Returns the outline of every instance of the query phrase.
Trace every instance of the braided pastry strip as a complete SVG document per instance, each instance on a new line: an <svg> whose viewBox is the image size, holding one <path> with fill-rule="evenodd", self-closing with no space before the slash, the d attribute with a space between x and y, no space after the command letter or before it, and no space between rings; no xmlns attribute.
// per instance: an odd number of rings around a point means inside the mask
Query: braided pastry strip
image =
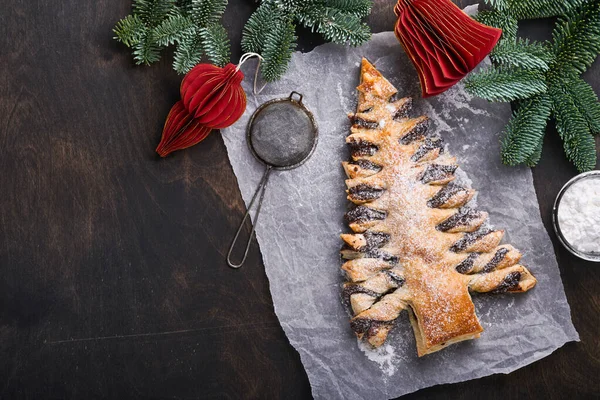
<svg viewBox="0 0 600 400"><path fill-rule="evenodd" d="M384 343L396 319L403 310L408 309L416 339L418 356L439 350L452 343L478 337L483 330L476 315L469 291L498 293L507 292L524 292L535 286L536 280L526 268L518 263L522 254L511 245L500 243L505 232L484 227L488 213L465 206L477 192L452 183L457 166L456 160L445 152L442 139L428 132L428 117L409 118L412 99L397 97L397 91L367 60L363 58L357 112L349 116L352 122L351 133L347 138L352 160L342 163L348 177L346 181L348 199L357 206L345 214L352 233L341 235L344 245L340 254L347 260L342 266L349 280L344 285L344 295L355 314L350 324L358 337L377 347Z"/></svg>

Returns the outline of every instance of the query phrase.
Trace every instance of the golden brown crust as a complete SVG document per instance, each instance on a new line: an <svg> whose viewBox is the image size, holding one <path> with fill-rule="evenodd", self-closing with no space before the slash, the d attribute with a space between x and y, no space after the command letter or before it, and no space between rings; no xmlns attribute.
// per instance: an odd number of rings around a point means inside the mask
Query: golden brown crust
<svg viewBox="0 0 600 400"><path fill-rule="evenodd" d="M408 308L416 338L419 356L436 351L452 343L478 337L482 330L469 291L484 292L515 292L528 290L536 284L535 279L524 266L516 265L522 255L510 245L498 246L505 232L482 227L487 217L485 212L463 207L475 194L475 190L448 183L455 179L456 159L444 153L441 139L429 134L427 117L407 118L411 99L396 99L397 91L367 60L363 59L357 113L350 116L353 126L346 140L350 147L353 161L342 163L347 175L348 200L357 206L347 214L350 229L355 233L341 235L345 245L341 256L349 260L342 267L351 282L345 285L344 291L355 314L351 324L357 335L377 347L383 343L401 311Z"/></svg>

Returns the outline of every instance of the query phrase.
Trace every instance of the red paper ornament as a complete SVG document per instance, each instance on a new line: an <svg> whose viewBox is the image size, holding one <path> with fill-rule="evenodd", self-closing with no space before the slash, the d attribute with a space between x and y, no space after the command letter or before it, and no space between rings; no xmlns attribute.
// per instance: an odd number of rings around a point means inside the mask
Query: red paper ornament
<svg viewBox="0 0 600 400"><path fill-rule="evenodd" d="M182 101L178 101L172 108L169 113L163 129L161 141L155 151L162 157L165 157L173 151L180 150L194 145L206 138L212 129L202 124L191 115L186 109Z"/></svg>
<svg viewBox="0 0 600 400"><path fill-rule="evenodd" d="M416 68L420 79L423 97L429 97L443 92L458 82L482 61L492 50L501 36L502 30L487 26L475 21L449 0L399 0L395 7L395 12L398 18L395 28L395 34Z"/></svg>
<svg viewBox="0 0 600 400"><path fill-rule="evenodd" d="M246 108L246 94L240 85L245 75L234 65L230 63L223 68L208 64L200 64L194 67L183 79L180 90L183 103L190 114L194 116L200 123L214 129L220 129L230 126L241 117Z"/></svg>

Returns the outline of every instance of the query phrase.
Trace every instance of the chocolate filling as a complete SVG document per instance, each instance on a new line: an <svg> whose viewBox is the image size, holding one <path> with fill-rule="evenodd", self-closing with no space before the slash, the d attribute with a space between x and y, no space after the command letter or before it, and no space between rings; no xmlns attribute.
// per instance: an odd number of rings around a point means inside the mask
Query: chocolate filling
<svg viewBox="0 0 600 400"><path fill-rule="evenodd" d="M371 107L360 111L360 113L368 113L372 111L373 107Z"/></svg>
<svg viewBox="0 0 600 400"><path fill-rule="evenodd" d="M375 154L379 150L378 146L372 143L360 140L356 141L349 142L350 151L353 157L367 156L371 156Z"/></svg>
<svg viewBox="0 0 600 400"><path fill-rule="evenodd" d="M488 234L493 232L491 229L484 228L477 231L465 234L464 236L451 246L450 250L454 252L458 252L462 251L475 242Z"/></svg>
<svg viewBox="0 0 600 400"><path fill-rule="evenodd" d="M385 272L392 281L399 287L403 286L404 282L405 284L405 279L402 277L389 270L386 270Z"/></svg>
<svg viewBox="0 0 600 400"><path fill-rule="evenodd" d="M429 201L428 199L427 205L432 208L438 208L442 206L448 202L453 196L460 192L465 191L463 187L451 183L439 190Z"/></svg>
<svg viewBox="0 0 600 400"><path fill-rule="evenodd" d="M518 287L521 276L521 272L514 271L505 276L504 280L490 293L504 293L515 289Z"/></svg>
<svg viewBox="0 0 600 400"><path fill-rule="evenodd" d="M509 251L507 248L500 248L494 255L492 259L484 266L483 271L484 272L489 272L496 268L500 262L504 259L506 255Z"/></svg>
<svg viewBox="0 0 600 400"><path fill-rule="evenodd" d="M378 249L374 249L364 253L364 257L367 258L377 258L389 263L393 265L397 265L399 261L398 257Z"/></svg>
<svg viewBox="0 0 600 400"><path fill-rule="evenodd" d="M353 126L356 126L361 128L370 129L376 129L380 126L378 121L368 121L358 117L353 116L355 117L352 117L352 122Z"/></svg>
<svg viewBox="0 0 600 400"><path fill-rule="evenodd" d="M429 125L429 119L425 118L416 123L414 127L406 134L400 139L400 143L404 145L408 145L414 141L420 139L424 137L428 129Z"/></svg>
<svg viewBox="0 0 600 400"><path fill-rule="evenodd" d="M382 232L376 232L368 231L364 233L364 235L367 245L360 249L366 251L376 248L384 247L389 241L391 237L389 234Z"/></svg>
<svg viewBox="0 0 600 400"><path fill-rule="evenodd" d="M359 284L348 284L344 286L343 293L344 300L348 303L350 302L350 297L354 294L362 293L360 294L366 294L375 298L379 298L382 294L376 292L369 289L365 288Z"/></svg>
<svg viewBox="0 0 600 400"><path fill-rule="evenodd" d="M412 108L413 102L412 98L410 98L402 104L394 113L392 117L395 120L400 120L406 118L408 118L409 113Z"/></svg>
<svg viewBox="0 0 600 400"><path fill-rule="evenodd" d="M425 141L411 157L412 162L416 162L435 149L439 149L439 154L443 154L444 150L444 144L442 139L438 137L439 138L426 138Z"/></svg>
<svg viewBox="0 0 600 400"><path fill-rule="evenodd" d="M366 170L377 171L377 172L381 170L383 167L379 165L368 160L360 159L362 160L352 161L349 163L352 165L357 165L361 168Z"/></svg>
<svg viewBox="0 0 600 400"><path fill-rule="evenodd" d="M349 194L352 199L360 201L374 200L380 197L383 193L385 189L377 188L373 187L363 183L361 183L349 189Z"/></svg>
<svg viewBox="0 0 600 400"><path fill-rule="evenodd" d="M368 207L364 206L357 206L345 214L345 218L351 223L360 222L365 222L375 220L382 220L386 218L387 213L383 211L372 209Z"/></svg>
<svg viewBox="0 0 600 400"><path fill-rule="evenodd" d="M468 257L463 260L460 264L456 266L456 271L462 274L466 274L470 272L473 268L474 262L478 257L481 253L470 253Z"/></svg>
<svg viewBox="0 0 600 400"><path fill-rule="evenodd" d="M422 183L428 183L445 179L454 174L454 173L458 167L457 165L431 164L427 166L420 179Z"/></svg>
<svg viewBox="0 0 600 400"><path fill-rule="evenodd" d="M436 229L440 231L445 232L454 228L459 227L469 226L472 221L480 218L482 214L478 211L470 208L462 208L456 213L451 216L436 226Z"/></svg>

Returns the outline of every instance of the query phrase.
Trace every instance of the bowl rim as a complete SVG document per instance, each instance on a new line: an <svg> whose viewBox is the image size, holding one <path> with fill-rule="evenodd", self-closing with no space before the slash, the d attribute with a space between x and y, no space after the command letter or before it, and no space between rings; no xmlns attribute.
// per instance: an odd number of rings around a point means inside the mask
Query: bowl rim
<svg viewBox="0 0 600 400"><path fill-rule="evenodd" d="M552 212L552 221L555 233L563 246L572 254L584 260L593 262L600 263L600 252L596 255L591 255L588 253L582 252L574 248L565 238L560 228L560 224L558 220L558 209L563 196L570 187L577 182L595 176L600 177L600 170L593 170L578 174L565 183L559 191L554 202Z"/></svg>

